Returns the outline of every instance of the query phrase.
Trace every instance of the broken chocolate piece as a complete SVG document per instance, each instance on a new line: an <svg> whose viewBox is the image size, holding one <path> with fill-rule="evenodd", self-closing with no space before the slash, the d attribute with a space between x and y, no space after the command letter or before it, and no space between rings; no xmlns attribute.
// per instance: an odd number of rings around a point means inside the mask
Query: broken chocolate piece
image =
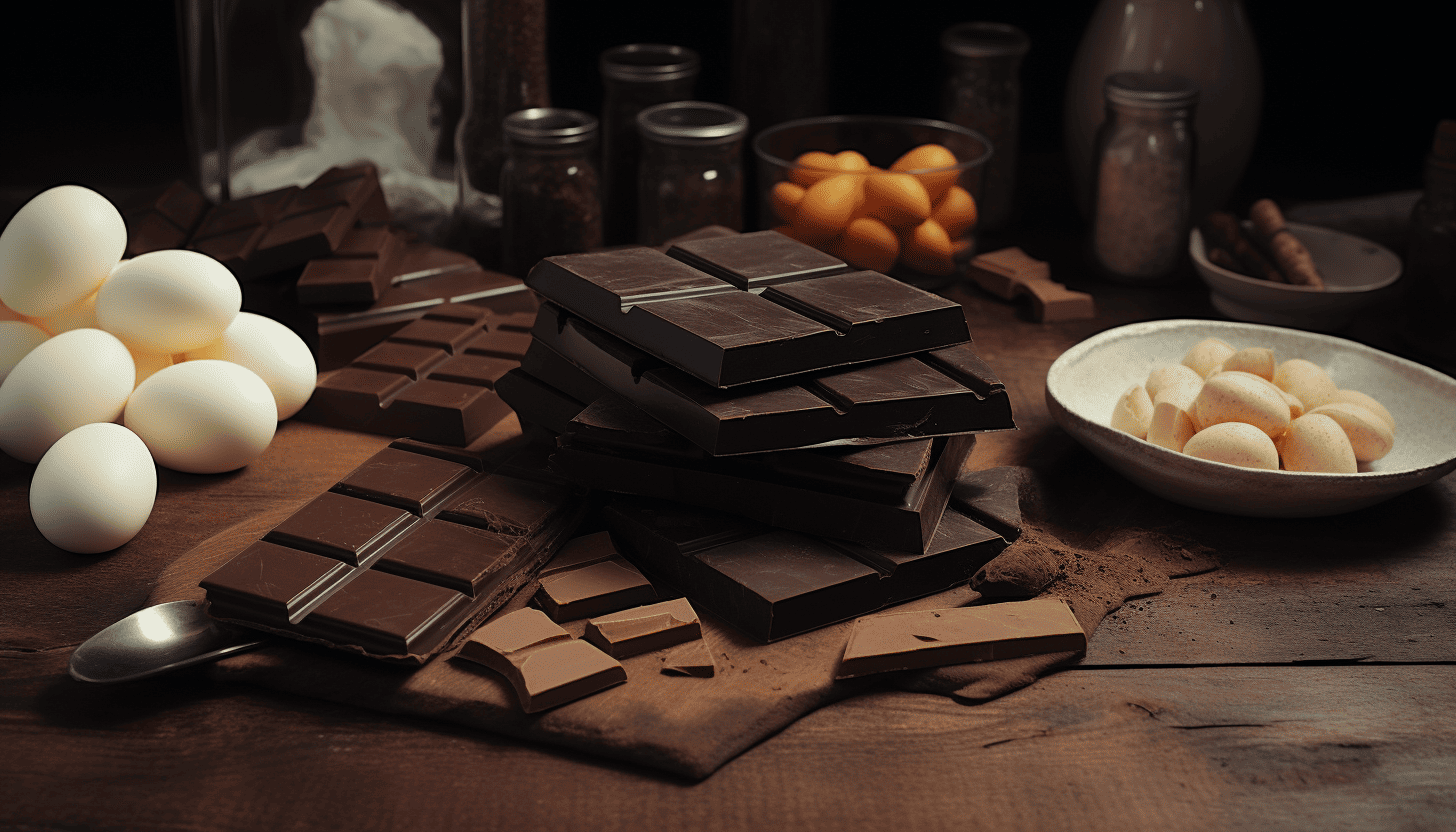
<svg viewBox="0 0 1456 832"><path fill-rule="evenodd" d="M391 261L404 243L402 234L384 225L357 225L343 237L339 246L331 255L310 260L303 268L296 285L298 302L307 306L324 306L334 304L373 304L391 284Z"/></svg>
<svg viewBox="0 0 1456 832"><path fill-rule="evenodd" d="M474 632L457 653L458 658L482 664L506 677L514 689L525 713L536 713L582 698L626 681L626 674L619 662L587 642L575 639L536 608L523 608L490 621Z"/></svg>
<svg viewBox="0 0 1456 832"><path fill-rule="evenodd" d="M658 650L688 641L701 639L701 627L698 616L686 598L678 598L592 618L587 624L584 638L615 658L620 659Z"/></svg>
<svg viewBox="0 0 1456 832"><path fill-rule="evenodd" d="M859 619L851 631L836 678L845 679L874 673L994 660L1049 653L1080 651L1086 648L1086 635L1066 602L1056 597L961 608L884 613Z"/></svg>
<svg viewBox="0 0 1456 832"><path fill-rule="evenodd" d="M635 566L617 554L606 532L600 532L585 540L574 541L573 551L568 554L565 562L551 567L538 577L540 586L533 600L555 621L561 622L593 617L656 601L658 596L652 585Z"/></svg>
<svg viewBox="0 0 1456 832"><path fill-rule="evenodd" d="M1017 246L977 255L969 264L968 275L985 290L1005 300L1014 300L1020 297L1030 298L1032 319L1039 322L1051 322L1091 318L1095 316L1095 305L1091 295L1070 290L1063 285L1052 281L1048 264L1030 257Z"/></svg>
<svg viewBox="0 0 1456 832"><path fill-rule="evenodd" d="M715 665L712 653L705 641L697 639L673 647L663 656L661 672L666 675L687 676L702 678L712 678L715 673Z"/></svg>

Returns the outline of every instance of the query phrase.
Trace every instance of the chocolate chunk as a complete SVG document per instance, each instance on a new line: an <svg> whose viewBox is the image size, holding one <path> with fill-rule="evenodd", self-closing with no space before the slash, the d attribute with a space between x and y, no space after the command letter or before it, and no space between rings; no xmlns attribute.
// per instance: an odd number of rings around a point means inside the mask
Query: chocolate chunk
<svg viewBox="0 0 1456 832"><path fill-rule="evenodd" d="M312 259L305 264L296 285L298 302L307 306L324 306L336 304L371 304L379 300L384 291L390 286L392 261L404 243L402 234L382 225L357 225L345 235L336 251L329 256Z"/></svg>
<svg viewBox="0 0 1456 832"><path fill-rule="evenodd" d="M835 259L771 230L682 244L669 251L689 260L704 272L650 248L626 248L546 258L531 271L526 284L546 298L609 333L714 387L729 387L860 362L909 354L970 341L963 312L958 304L875 272L851 272Z"/></svg>
<svg viewBox="0 0 1456 832"><path fill-rule="evenodd" d="M715 663L710 649L702 639L697 639L675 646L664 655L661 671L664 675L687 676L711 679L715 673Z"/></svg>
<svg viewBox="0 0 1456 832"><path fill-rule="evenodd" d="M159 189L148 192L134 199L121 208L127 231L127 244L122 257L129 258L152 251L185 248L188 241L210 207L208 200L194 188L182 181L175 181Z"/></svg>
<svg viewBox="0 0 1456 832"><path fill-rule="evenodd" d="M506 462L492 463L485 456L458 452L445 459L432 448L405 442L384 449L204 579L210 613L217 618L378 658L422 662L459 640L516 592L574 529L585 509L577 492L545 471L534 451L524 451ZM481 502L491 493L498 496L497 514L511 519L483 529L453 518L482 516Z"/></svg>
<svg viewBox="0 0 1456 832"><path fill-rule="evenodd" d="M617 550L608 533L603 531L579 537L567 542L548 563L539 570L538 579L557 573L571 571L619 556Z"/></svg>
<svg viewBox="0 0 1456 832"><path fill-rule="evenodd" d="M587 642L575 639L535 608L523 608L489 622L472 634L457 654L458 658L481 664L505 676L511 683L524 712L535 713L573 701L626 681L626 674L619 662Z"/></svg>
<svg viewBox="0 0 1456 832"><path fill-rule="evenodd" d="M835 678L842 679L882 672L994 660L1031 655L1086 650L1086 635L1066 602L1056 597L960 608L885 613L856 620Z"/></svg>
<svg viewBox="0 0 1456 832"><path fill-rule="evenodd" d="M701 626L696 612L686 598L677 598L592 618L587 624L583 638L615 658L620 659L658 650L685 642L701 639Z"/></svg>
<svg viewBox="0 0 1456 832"><path fill-rule="evenodd" d="M591 560L568 568L561 564L538 578L540 586L534 598L535 603L555 621L568 621L597 616L656 601L658 596L651 583L629 562L614 553L609 557ZM595 549L600 550L599 539Z"/></svg>
<svg viewBox="0 0 1456 832"><path fill-rule="evenodd" d="M549 304L541 305L531 349L551 349L709 453L727 455L806 447L828 443L847 444L1015 428L1004 386L968 343L874 363L726 390L711 387Z"/></svg>

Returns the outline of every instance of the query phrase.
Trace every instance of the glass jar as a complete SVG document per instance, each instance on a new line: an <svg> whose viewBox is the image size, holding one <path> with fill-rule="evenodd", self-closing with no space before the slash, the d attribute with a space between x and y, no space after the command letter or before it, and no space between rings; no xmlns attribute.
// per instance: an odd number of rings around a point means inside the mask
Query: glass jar
<svg viewBox="0 0 1456 832"><path fill-rule="evenodd" d="M1424 173L1424 193L1412 211L1404 265L1403 318L1402 332L1409 345L1423 355L1445 362L1447 370L1456 359L1456 119L1439 123L1431 152L1427 157Z"/></svg>
<svg viewBox="0 0 1456 832"><path fill-rule="evenodd" d="M599 59L604 88L602 115L602 172L605 243L612 245L636 242L637 196L637 176L639 145L636 117L644 108L661 103L690 99L700 66L699 54L685 47L661 44L627 44L606 49Z"/></svg>
<svg viewBox="0 0 1456 832"><path fill-rule="evenodd" d="M1171 273L1186 250L1190 225L1195 141L1192 120L1199 89L1188 79L1169 73L1115 73L1105 80L1106 118L1097 136L1092 238L1094 258L1112 279L1128 282L1158 281Z"/></svg>
<svg viewBox="0 0 1456 832"><path fill-rule="evenodd" d="M739 231L743 226L743 193L742 146L748 130L748 118L736 109L712 102L682 101L655 105L640 112L637 118L641 147L638 187L638 241L648 245L658 245L673 237L709 225L721 225Z"/></svg>
<svg viewBox="0 0 1456 832"><path fill-rule="evenodd" d="M602 220L599 176L597 167L598 123L594 117L581 111L553 108L534 108L510 114L502 123L507 155L500 176L503 217L503 272L522 277L542 258L553 255L582 252L602 245Z"/></svg>
<svg viewBox="0 0 1456 832"><path fill-rule="evenodd" d="M949 28L941 34L941 48L947 71L942 91L941 115L944 120L979 132L990 139L994 152L983 173L983 194L979 210L981 230L992 230L1003 225L1011 212L1019 131L1021 90L1019 75L1022 60L1030 45L1028 35L1013 25L985 22L966 22Z"/></svg>

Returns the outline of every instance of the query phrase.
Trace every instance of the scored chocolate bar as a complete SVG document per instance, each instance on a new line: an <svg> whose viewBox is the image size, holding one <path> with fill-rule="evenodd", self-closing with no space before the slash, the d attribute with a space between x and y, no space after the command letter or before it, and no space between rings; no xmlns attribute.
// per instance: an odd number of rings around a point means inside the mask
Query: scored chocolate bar
<svg viewBox="0 0 1456 832"><path fill-rule="evenodd" d="M667 502L628 497L612 497L602 510L609 528L625 554L643 570L682 591L697 607L709 610L742 631L762 641L775 641L960 585L1008 544L1003 538L969 517L955 503L946 509L930 546L923 552L902 552L767 527L743 518Z"/></svg>
<svg viewBox="0 0 1456 832"><path fill-rule="evenodd" d="M873 444L890 440L1015 428L1005 387L968 342L915 355L725 390L714 388L546 302L539 311L524 366L533 350L550 349L712 455L730 455L832 444Z"/></svg>
<svg viewBox="0 0 1456 832"><path fill-rule="evenodd" d="M503 462L485 455L453 454L413 443L399 442L385 448L202 580L210 614L220 619L377 658L421 663L459 640L512 596L573 532L586 510L580 491L549 474L537 450L527 447Z"/></svg>
<svg viewBox="0 0 1456 832"><path fill-rule="evenodd" d="M713 387L729 387L860 362L921 352L968 341L970 336L959 304L875 272L852 271L839 260L772 230L678 243L665 254L650 248L626 248L545 258L531 270L526 283L545 298Z"/></svg>
<svg viewBox="0 0 1456 832"><path fill-rule="evenodd" d="M157 189L147 192L127 202L121 209L127 232L127 243L123 256L128 259L150 251L184 248L211 205L201 193L186 183L179 180Z"/></svg>

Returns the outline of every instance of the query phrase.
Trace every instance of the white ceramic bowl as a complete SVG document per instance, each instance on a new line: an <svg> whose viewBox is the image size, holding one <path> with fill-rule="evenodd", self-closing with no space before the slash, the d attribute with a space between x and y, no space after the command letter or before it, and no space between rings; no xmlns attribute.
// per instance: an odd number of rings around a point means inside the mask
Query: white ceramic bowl
<svg viewBox="0 0 1456 832"><path fill-rule="evenodd" d="M1343 339L1299 330L1236 322L1193 320L1166 320L1127 325L1099 333L1064 352L1047 371L1046 402L1055 421L1108 465L1147 490L1172 501L1201 509L1247 516L1286 517L1327 516L1369 506L1435 480L1456 468L1456 380L1419 364ZM1278 361L1302 357L1323 366L1340 388L1362 390L1388 407L1396 421L1396 443L1391 453L1350 475L1257 470L1194 458L1139 439L1107 426L1116 401L1130 385L1144 382L1155 365L1178 362L1192 345L1207 337L1218 337L1236 348L1259 346L1273 348Z"/></svg>
<svg viewBox="0 0 1456 832"><path fill-rule="evenodd" d="M1325 282L1323 289L1272 282L1239 274L1208 262L1202 233L1196 228L1190 233L1190 255L1196 272L1209 288L1211 303L1222 313L1237 320L1321 331L1332 331L1343 327L1371 303L1372 293L1391 285L1401 276L1401 259L1383 246L1356 236L1320 227L1290 222L1287 226L1309 251Z"/></svg>

